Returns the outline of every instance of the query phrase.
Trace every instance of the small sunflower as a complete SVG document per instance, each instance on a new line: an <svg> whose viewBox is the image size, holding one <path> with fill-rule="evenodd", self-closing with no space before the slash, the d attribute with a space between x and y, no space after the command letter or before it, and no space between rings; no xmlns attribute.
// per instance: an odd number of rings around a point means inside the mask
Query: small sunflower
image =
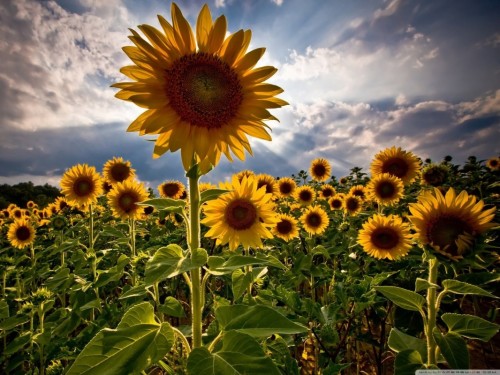
<svg viewBox="0 0 500 375"><path fill-rule="evenodd" d="M215 189L218 188L214 184L206 182L200 182L199 185L199 189L200 193L207 190Z"/></svg>
<svg viewBox="0 0 500 375"><path fill-rule="evenodd" d="M148 198L148 194L143 184L138 182L135 180L124 180L126 181L116 183L111 191L107 195L108 204L112 211L114 216L123 219L140 219L144 213L144 207L137 204L147 199Z"/></svg>
<svg viewBox="0 0 500 375"><path fill-rule="evenodd" d="M287 197L292 196L297 186L295 181L291 178L287 177L283 177L278 180L278 192L279 196L284 198Z"/></svg>
<svg viewBox="0 0 500 375"><path fill-rule="evenodd" d="M34 202L30 200L30 201L27 202L26 207L31 210L39 206Z"/></svg>
<svg viewBox="0 0 500 375"><path fill-rule="evenodd" d="M484 202L469 194L465 190L456 195L455 190L451 187L444 196L439 189L435 188L431 191L425 191L418 197L418 201L409 205L411 214L408 218L415 228L417 239L424 245L429 245L441 254L453 259L462 259L464 253L472 247L475 237L497 225L491 222L495 215L496 207L484 210Z"/></svg>
<svg viewBox="0 0 500 375"><path fill-rule="evenodd" d="M408 224L403 222L401 217L394 215L385 216L376 214L367 220L363 225L358 235L358 243L362 246L364 251L374 258L394 260L398 259L406 255L412 247L410 228Z"/></svg>
<svg viewBox="0 0 500 375"><path fill-rule="evenodd" d="M10 225L8 230L7 237L11 245L16 248L21 249L32 244L35 239L35 230L32 225L28 219L19 219L21 220L16 220Z"/></svg>
<svg viewBox="0 0 500 375"><path fill-rule="evenodd" d="M246 176L246 177L251 176L255 176L255 172L251 170L246 170L248 169L244 170L243 170L237 173L236 175L239 181L241 182L242 178Z"/></svg>
<svg viewBox="0 0 500 375"><path fill-rule="evenodd" d="M96 202L98 197L102 194L102 181L100 176L96 171L95 167L92 167L86 164L77 164L65 172L60 183L62 192L65 196L68 203L74 206L88 206L88 205Z"/></svg>
<svg viewBox="0 0 500 375"><path fill-rule="evenodd" d="M124 51L134 64L120 69L132 82L117 83L112 86L121 89L115 96L120 99L130 101L146 109L129 127L127 131L137 131L141 135L157 135L153 156L158 157L168 151L174 152L180 150L184 169L189 170L193 161L201 163L202 171L208 172L210 165L218 165L221 154L232 160L231 152L242 161L245 157L245 151L252 153L247 135L271 141L264 120L277 120L267 109L279 108L289 103L275 97L283 91L280 87L264 82L278 70L270 65L253 69L264 53L264 49L260 48L247 52L251 38L251 30L240 30L226 37L227 21L223 15L213 21L208 5L203 6L198 16L195 33L176 4L172 2L171 11L172 24L158 16L163 32L149 25L139 26L146 39L133 30L129 39L136 45L124 47Z"/></svg>
<svg viewBox="0 0 500 375"><path fill-rule="evenodd" d="M296 219L289 215L285 214L278 214L278 220L279 220L273 228L272 233L277 237L282 239L286 241L290 241L290 240L299 236L298 223Z"/></svg>
<svg viewBox="0 0 500 375"><path fill-rule="evenodd" d="M425 184L436 187L443 185L447 180L450 172L449 167L445 164L429 164L424 167L422 171L422 180Z"/></svg>
<svg viewBox="0 0 500 375"><path fill-rule="evenodd" d="M325 159L321 158L317 158L312 161L310 167L309 171L311 176L313 180L318 181L320 182L325 181L330 177L331 171L331 166L329 162Z"/></svg>
<svg viewBox="0 0 500 375"><path fill-rule="evenodd" d="M306 205L310 205L315 200L316 196L314 189L307 185L305 185L296 188L294 193L293 195L297 202L305 206Z"/></svg>
<svg viewBox="0 0 500 375"><path fill-rule="evenodd" d="M375 155L370 167L371 173L373 177L379 174L388 173L401 179L404 185L407 185L414 181L418 175L420 170L420 161L412 152L408 152L398 147L393 146L382 151Z"/></svg>
<svg viewBox="0 0 500 375"><path fill-rule="evenodd" d="M345 197L345 195L341 193L337 193L328 200L329 205L332 210L339 210L343 208L344 201Z"/></svg>
<svg viewBox="0 0 500 375"><path fill-rule="evenodd" d="M135 176L135 170L131 166L130 161L126 161L121 157L113 157L113 159L108 160L103 167L103 176L104 180L108 182L112 185L119 182L122 182L129 179L133 179Z"/></svg>
<svg viewBox="0 0 500 375"><path fill-rule="evenodd" d="M362 200L357 196L351 195L349 194L344 197L343 206L344 211L349 214L353 216L357 215L362 209Z"/></svg>
<svg viewBox="0 0 500 375"><path fill-rule="evenodd" d="M257 189L257 181L253 176L245 177L240 182L236 176L233 176L232 183L232 191L222 194L216 199L208 201L204 207L205 218L201 222L210 228L204 236L217 239L217 244L223 245L229 243L230 250L233 251L241 244L246 248L253 247L255 248L262 247L262 238L272 238L273 236L270 230L276 224L277 220L275 210L275 206L272 202L272 195L265 192L265 188Z"/></svg>
<svg viewBox="0 0 500 375"><path fill-rule="evenodd" d="M58 212L66 210L70 208L70 206L67 201L64 197L57 197L55 201L54 202L55 206L58 208Z"/></svg>
<svg viewBox="0 0 500 375"><path fill-rule="evenodd" d="M391 205L396 203L402 198L404 191L404 186L402 180L398 178L387 173L382 173L384 174L377 175L371 179L366 188L368 198L375 201L381 205Z"/></svg>
<svg viewBox="0 0 500 375"><path fill-rule="evenodd" d="M325 184L320 187L320 197L327 200L334 196L336 193L336 191L334 187L329 184Z"/></svg>
<svg viewBox="0 0 500 375"><path fill-rule="evenodd" d="M486 161L486 165L490 170L495 171L499 171L500 169L500 158L498 157L495 157L491 158Z"/></svg>
<svg viewBox="0 0 500 375"><path fill-rule="evenodd" d="M170 180L164 182L158 186L158 190L161 197L168 198L177 199L181 199L183 195L186 190L185 186L182 182L175 180Z"/></svg>
<svg viewBox="0 0 500 375"><path fill-rule="evenodd" d="M349 191L348 194L356 196L360 198L361 200L365 200L366 198L365 186L361 185L354 185L356 186L352 186Z"/></svg>
<svg viewBox="0 0 500 375"><path fill-rule="evenodd" d="M327 214L321 207L317 206L312 206L307 208L306 208L304 212L300 218L300 223L301 221L303 227L306 232L312 235L316 235L321 234L325 231L329 223L329 219Z"/></svg>
<svg viewBox="0 0 500 375"><path fill-rule="evenodd" d="M19 220L26 216L25 214L25 210L21 208L17 207L13 208L12 208L10 212L11 216L14 220Z"/></svg>
<svg viewBox="0 0 500 375"><path fill-rule="evenodd" d="M266 193L271 194L272 194L274 197L277 192L277 190L276 181L274 177L268 174L260 174L256 176L258 189L259 188L263 186L265 186L266 190Z"/></svg>

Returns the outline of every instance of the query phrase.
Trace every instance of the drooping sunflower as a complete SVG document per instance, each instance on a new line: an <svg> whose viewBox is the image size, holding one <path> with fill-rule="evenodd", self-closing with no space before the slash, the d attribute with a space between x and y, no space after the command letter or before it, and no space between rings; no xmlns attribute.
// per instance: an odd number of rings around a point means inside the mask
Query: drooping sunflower
<svg viewBox="0 0 500 375"><path fill-rule="evenodd" d="M305 206L306 205L310 205L314 201L316 197L316 193L315 192L311 187L307 185L302 185L304 186L297 187L295 190L293 195L297 202Z"/></svg>
<svg viewBox="0 0 500 375"><path fill-rule="evenodd" d="M404 191L404 186L402 180L394 176L387 173L385 173L378 175L374 176L367 185L366 188L367 197L372 200L376 201L379 205L391 205L396 203L402 198Z"/></svg>
<svg viewBox="0 0 500 375"><path fill-rule="evenodd" d="M135 170L131 166L130 161L126 161L121 157L113 157L104 164L103 169L103 179L112 185L119 182L122 182L129 179L133 179L135 176Z"/></svg>
<svg viewBox="0 0 500 375"><path fill-rule="evenodd" d="M353 195L358 197L362 200L364 200L366 199L366 195L365 186L361 185L354 185L356 186L352 186L349 191L348 194Z"/></svg>
<svg viewBox="0 0 500 375"><path fill-rule="evenodd" d="M158 16L163 32L149 25L138 26L147 38L145 39L132 29L130 39L135 45L122 48L135 65L123 67L120 71L133 82L116 83L112 86L122 90L115 94L117 98L130 101L146 109L129 127L127 131L137 131L141 135L148 134L157 135L153 156L158 157L168 151L174 152L180 149L184 168L188 171L193 161L201 162L202 170L208 171L210 164L217 165L223 152L230 161L233 154L241 160L245 158L245 150L252 153L247 135L271 141L264 120L278 120L269 113L268 108L279 108L289 103L275 97L283 91L280 87L264 82L277 72L271 65L253 69L264 53L264 47L247 52L251 37L251 30L240 30L226 37L227 21L223 15L213 21L208 5L203 6L198 16L195 33L176 4L172 2L171 11L172 24Z"/></svg>
<svg viewBox="0 0 500 375"><path fill-rule="evenodd" d="M449 167L445 164L434 164L432 163L425 166L422 171L422 182L428 185L436 187L443 185L446 182L450 172Z"/></svg>
<svg viewBox="0 0 500 375"><path fill-rule="evenodd" d="M313 235L322 234L327 228L329 223L329 219L327 213L321 207L317 206L311 206L306 208L300 219L302 226L306 232Z"/></svg>
<svg viewBox="0 0 500 375"><path fill-rule="evenodd" d="M362 201L358 196L354 196L354 195L349 194L344 197L343 203L343 207L344 211L345 212L353 216L357 215L362 209Z"/></svg>
<svg viewBox="0 0 500 375"><path fill-rule="evenodd" d="M35 239L35 230L30 221L26 218L24 218L19 220L15 220L9 227L7 237L11 245L16 248L21 249L32 244Z"/></svg>
<svg viewBox="0 0 500 375"><path fill-rule="evenodd" d="M334 196L336 193L336 191L334 187L329 184L323 184L320 188L320 197L327 200Z"/></svg>
<svg viewBox="0 0 500 375"><path fill-rule="evenodd" d="M265 186L266 190L266 193L272 194L274 198L275 194L276 196L277 190L276 181L274 177L268 174L260 174L256 176L258 189L259 188L263 186Z"/></svg>
<svg viewBox="0 0 500 375"><path fill-rule="evenodd" d="M316 158L318 159L315 159L311 162L309 171L311 176L313 180L318 181L320 182L325 181L330 177L331 171L331 166L329 162L325 159L321 158Z"/></svg>
<svg viewBox="0 0 500 375"><path fill-rule="evenodd" d="M486 161L486 165L490 170L495 171L499 171L500 169L500 157L494 157L492 158L491 158Z"/></svg>
<svg viewBox="0 0 500 375"><path fill-rule="evenodd" d="M95 167L84 164L77 164L66 171L61 180L60 184L62 192L65 196L68 203L74 206L87 206L96 202L98 197L102 194L102 182L101 177L96 171Z"/></svg>
<svg viewBox="0 0 500 375"><path fill-rule="evenodd" d="M344 201L345 197L345 195L341 193L337 193L328 200L329 205L332 210L339 210L343 208Z"/></svg>
<svg viewBox="0 0 500 375"><path fill-rule="evenodd" d="M283 198L287 197L292 196L297 186L296 187L296 182L291 178L287 177L283 177L278 180L278 195Z"/></svg>
<svg viewBox="0 0 500 375"><path fill-rule="evenodd" d="M464 253L472 247L475 237L497 225L491 222L495 215L496 207L484 210L484 202L469 194L465 191L461 191L458 196L453 188L449 188L444 196L439 189L435 188L431 191L425 191L418 197L418 201L409 205L411 216L408 217L415 229L417 239L424 245L429 245L439 253L453 259L462 259Z"/></svg>
<svg viewBox="0 0 500 375"><path fill-rule="evenodd" d="M272 233L277 237L282 239L286 241L290 241L290 240L299 236L298 221L293 217L287 214L278 214L278 220L279 220L276 224L272 229Z"/></svg>
<svg viewBox="0 0 500 375"><path fill-rule="evenodd" d="M406 255L412 247L410 228L409 224L403 222L401 217L394 215L385 216L377 214L366 220L358 234L358 243L362 246L364 251L374 258L383 259L395 260Z"/></svg>
<svg viewBox="0 0 500 375"><path fill-rule="evenodd" d="M232 190L221 195L216 199L208 201L204 207L205 218L201 222L210 227L205 236L217 239L217 244L223 245L229 243L230 250L234 251L241 243L245 249L251 247L256 248L262 247L262 238L272 238L273 236L270 230L278 221L275 211L275 206L272 201L272 195L265 192L265 187L257 189L257 181L253 176L243 177L240 183L237 177L233 175L232 184Z"/></svg>
<svg viewBox="0 0 500 375"><path fill-rule="evenodd" d="M108 204L112 211L114 216L123 219L141 219L144 213L144 207L137 204L147 199L148 198L148 194L143 184L135 180L129 180L131 179L116 183L112 189L107 195Z"/></svg>
<svg viewBox="0 0 500 375"><path fill-rule="evenodd" d="M158 186L158 190L161 197L168 198L177 199L181 199L181 198L186 190L185 186L182 182L175 180L170 180L162 183Z"/></svg>
<svg viewBox="0 0 500 375"><path fill-rule="evenodd" d="M420 170L420 160L411 152L406 151L398 147L393 146L382 151L376 154L371 164L370 168L372 176L373 177L379 174L388 173L401 179L404 185L407 185L414 181L418 175Z"/></svg>

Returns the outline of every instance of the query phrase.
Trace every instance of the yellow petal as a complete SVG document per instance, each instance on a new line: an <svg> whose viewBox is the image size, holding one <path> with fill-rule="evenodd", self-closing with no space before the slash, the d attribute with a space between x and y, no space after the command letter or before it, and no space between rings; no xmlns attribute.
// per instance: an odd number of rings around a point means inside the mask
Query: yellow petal
<svg viewBox="0 0 500 375"><path fill-rule="evenodd" d="M174 32L174 36L181 53L186 54L194 53L196 49L195 41L191 27L187 21L184 17L181 11L178 6L173 2L171 8L171 13L173 24Z"/></svg>
<svg viewBox="0 0 500 375"><path fill-rule="evenodd" d="M209 34L213 24L212 21L212 17L208 6L205 4L202 8L197 19L196 32L198 47L201 52L206 52L207 50Z"/></svg>
<svg viewBox="0 0 500 375"><path fill-rule="evenodd" d="M209 53L216 53L221 47L225 37L227 29L227 22L225 16L221 15L223 16L218 17L215 22L211 31L208 38L207 51Z"/></svg>

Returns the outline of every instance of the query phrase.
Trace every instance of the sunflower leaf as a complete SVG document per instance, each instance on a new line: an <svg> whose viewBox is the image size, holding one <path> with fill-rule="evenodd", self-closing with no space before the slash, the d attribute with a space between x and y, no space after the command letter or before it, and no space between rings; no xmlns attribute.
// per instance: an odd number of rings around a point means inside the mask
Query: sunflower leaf
<svg viewBox="0 0 500 375"><path fill-rule="evenodd" d="M421 311L423 306L425 303L425 298L422 296L412 291L403 288L391 286L377 286L373 289L383 294L387 298L393 302L398 306L405 309L415 311Z"/></svg>
<svg viewBox="0 0 500 375"><path fill-rule="evenodd" d="M455 280L448 279L443 281L442 284L446 291L451 292L457 294L471 294L484 296L492 298L499 298L494 295L479 287L468 283Z"/></svg>
<svg viewBox="0 0 500 375"><path fill-rule="evenodd" d="M229 192L229 190L223 189L209 189L202 192L201 191L200 198L200 203L204 203L204 202L218 198L221 195L227 192Z"/></svg>
<svg viewBox="0 0 500 375"><path fill-rule="evenodd" d="M466 341L458 334L451 331L444 335L436 328L435 328L432 333L435 340L441 351L441 352L451 368L454 369L469 369L469 353L467 347Z"/></svg>
<svg viewBox="0 0 500 375"><path fill-rule="evenodd" d="M478 339L485 342L489 341L499 331L500 326L479 317L465 314L445 313L441 317L447 326L450 332L454 332L471 339Z"/></svg>
<svg viewBox="0 0 500 375"><path fill-rule="evenodd" d="M186 201L178 199L166 198L152 198L154 199L149 199L142 202L136 204L143 206L151 206L159 210L165 209L172 210L176 208L181 208L185 207L186 203Z"/></svg>

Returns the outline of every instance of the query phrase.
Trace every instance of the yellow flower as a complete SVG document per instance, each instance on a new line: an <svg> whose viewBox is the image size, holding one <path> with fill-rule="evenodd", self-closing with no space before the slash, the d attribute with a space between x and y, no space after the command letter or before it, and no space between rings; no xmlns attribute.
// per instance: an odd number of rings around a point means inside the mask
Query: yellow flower
<svg viewBox="0 0 500 375"><path fill-rule="evenodd" d="M130 161L126 161L121 157L113 157L113 159L108 160L103 167L103 178L111 184L113 184L134 178L135 174L135 170L131 166Z"/></svg>
<svg viewBox="0 0 500 375"><path fill-rule="evenodd" d="M495 171L499 171L500 169L500 158L498 157L495 157L491 158L486 161L486 165L490 170Z"/></svg>
<svg viewBox="0 0 500 375"><path fill-rule="evenodd" d="M364 251L375 258L380 259L384 259L395 260L406 255L412 247L410 228L408 224L403 222L401 217L394 215L385 216L376 214L367 220L363 225L358 235L358 243L362 246Z"/></svg>
<svg viewBox="0 0 500 375"><path fill-rule="evenodd" d="M286 241L290 241L290 240L299 236L298 223L296 219L289 215L285 214L278 214L278 220L279 220L273 228L272 233L277 237L282 239Z"/></svg>
<svg viewBox="0 0 500 375"><path fill-rule="evenodd" d="M256 176L257 182L257 187L259 188L265 185L266 193L272 194L274 196L277 192L277 190L276 181L274 177L268 174L260 174Z"/></svg>
<svg viewBox="0 0 500 375"><path fill-rule="evenodd" d="M405 151L398 147L393 146L382 151L375 155L370 167L372 177L384 173L388 173L401 179L406 186L416 179L420 171L420 161L413 153Z"/></svg>
<svg viewBox="0 0 500 375"><path fill-rule="evenodd" d="M117 98L130 101L146 109L129 127L127 131L136 131L140 134L157 135L153 156L158 157L168 151L174 152L180 149L183 166L187 171L194 161L201 162L202 171L208 171L210 164L217 165L223 152L230 161L233 154L241 160L245 159L245 150L252 153L247 135L271 141L264 120L277 120L267 109L288 105L285 101L275 97L283 91L280 87L264 82L278 70L270 65L253 69L264 53L264 47L247 52L251 37L251 30L240 30L226 38L227 21L223 15L213 21L208 5L203 6L199 14L196 27L196 38L191 27L176 4L172 2L171 11L172 24L158 16L163 32L149 25L138 26L147 38L145 39L132 29L130 39L136 45L122 48L135 65L123 67L120 71L133 82L116 83L112 86L122 90L115 94Z"/></svg>
<svg viewBox="0 0 500 375"><path fill-rule="evenodd" d="M102 195L102 183L100 175L96 171L95 167L92 167L86 164L79 164L72 167L64 173L60 183L62 192L65 196L68 203L74 206L85 206L96 202L99 195Z"/></svg>
<svg viewBox="0 0 500 375"><path fill-rule="evenodd" d="M287 177L283 177L278 180L278 195L283 198L287 197L292 196L297 186L296 187L296 182L291 178Z"/></svg>
<svg viewBox="0 0 500 375"><path fill-rule="evenodd" d="M158 190L161 197L175 199L180 199L183 195L185 191L185 186L182 182L174 180L171 180L164 182L158 186Z"/></svg>
<svg viewBox="0 0 500 375"><path fill-rule="evenodd" d="M234 251L241 243L245 249L251 247L256 248L262 247L262 238L272 238L273 236L270 230L275 225L278 220L275 212L275 207L272 201L272 195L265 192L265 187L257 189L257 180L252 176L244 177L240 182L236 176L233 176L232 183L232 191L220 195L217 199L208 201L205 205L203 210L205 217L201 222L210 227L205 236L217 239L217 244L224 245L228 243L231 251Z"/></svg>
<svg viewBox="0 0 500 375"><path fill-rule="evenodd" d="M310 205L314 201L316 197L316 193L315 192L310 186L306 185L304 185L296 188L293 195L297 202L305 206L306 205Z"/></svg>
<svg viewBox="0 0 500 375"><path fill-rule="evenodd" d="M345 195L341 193L338 193L336 194L328 200L329 205L332 210L339 210L343 208L344 201Z"/></svg>
<svg viewBox="0 0 500 375"><path fill-rule="evenodd" d="M366 199L366 195L365 188L363 185L356 185L351 187L348 193L348 195L353 195L359 197L362 201Z"/></svg>
<svg viewBox="0 0 500 375"><path fill-rule="evenodd" d="M381 205L391 205L396 203L400 200L403 195L404 191L404 186L402 180L398 178L387 173L385 173L378 175L374 176L366 186L367 196L370 199L375 201Z"/></svg>
<svg viewBox="0 0 500 375"><path fill-rule="evenodd" d="M475 237L496 225L491 222L495 215L496 207L484 210L484 202L464 191L457 195L452 187L443 195L439 189L435 188L431 191L425 191L418 197L418 201L409 205L411 214L408 218L415 228L417 239L424 245L429 245L438 252L452 259L462 259L464 253L471 248Z"/></svg>
<svg viewBox="0 0 500 375"><path fill-rule="evenodd" d="M131 179L116 183L107 196L108 204L112 211L114 216L123 219L141 219L144 213L144 207L136 204L147 199L148 198L148 194L143 184Z"/></svg>
<svg viewBox="0 0 500 375"><path fill-rule="evenodd" d="M331 171L331 166L329 162L325 159L321 158L317 158L312 161L310 167L310 173L313 180L321 182L321 181L325 181L330 177Z"/></svg>
<svg viewBox="0 0 500 375"><path fill-rule="evenodd" d="M21 249L33 243L35 239L35 230L29 220L25 218L25 219L16 220L10 225L8 230L7 237L12 246Z"/></svg>
<svg viewBox="0 0 500 375"><path fill-rule="evenodd" d="M241 182L242 178L246 176L254 176L255 174L255 172L251 170L243 170L239 172L235 175L237 176L239 181Z"/></svg>
<svg viewBox="0 0 500 375"><path fill-rule="evenodd" d="M362 209L362 201L358 196L354 196L354 195L349 194L344 197L343 204L343 208L345 212L353 216L357 215Z"/></svg>
<svg viewBox="0 0 500 375"><path fill-rule="evenodd" d="M325 184L320 187L320 197L327 200L333 197L336 193L336 191L334 187L329 184Z"/></svg>
<svg viewBox="0 0 500 375"><path fill-rule="evenodd" d="M312 206L307 208L306 208L304 212L300 218L300 220L305 231L313 235L318 234L322 234L327 228L329 223L329 219L327 214L321 207L317 206Z"/></svg>

